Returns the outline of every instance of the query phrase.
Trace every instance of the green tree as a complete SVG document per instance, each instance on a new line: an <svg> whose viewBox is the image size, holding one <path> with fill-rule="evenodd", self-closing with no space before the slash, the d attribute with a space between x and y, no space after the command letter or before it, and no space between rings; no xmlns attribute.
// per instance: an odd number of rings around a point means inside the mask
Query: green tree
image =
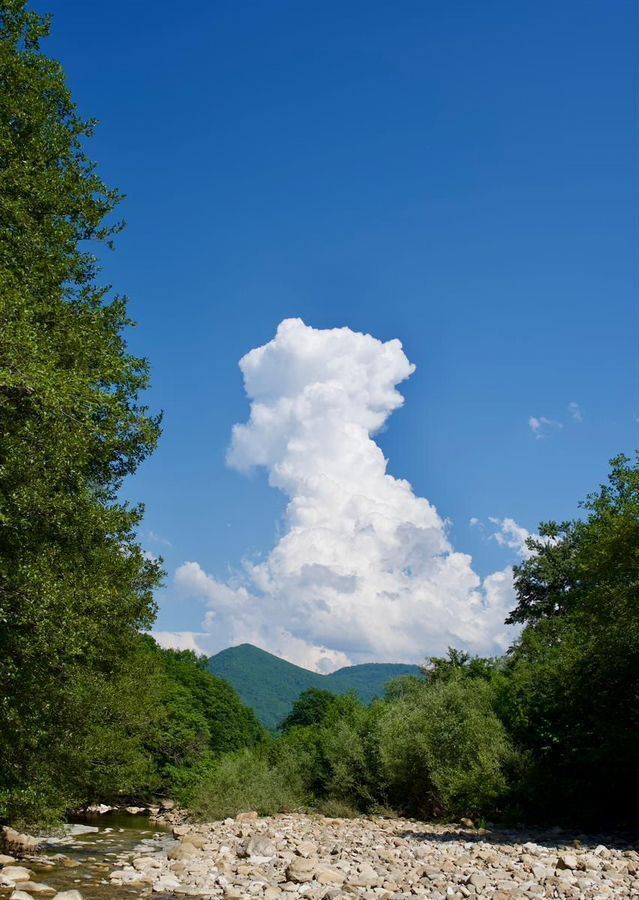
<svg viewBox="0 0 639 900"><path fill-rule="evenodd" d="M545 539L536 543L537 553L516 569L515 584L519 601L511 620L527 623L520 640L510 655L500 691L500 713L517 739L529 752L533 762L522 799L536 814L618 821L639 816L639 463L621 455L612 460L609 481L583 503L585 519L539 530Z"/></svg>
<svg viewBox="0 0 639 900"><path fill-rule="evenodd" d="M304 727L323 723L334 706L338 698L329 691L316 688L309 688L300 694L287 717L282 722L279 729L285 732L294 727Z"/></svg>
<svg viewBox="0 0 639 900"><path fill-rule="evenodd" d="M99 266L90 244L109 243L122 226L109 220L121 195L105 186L83 148L95 125L77 115L60 64L42 54L40 44L49 32L49 20L27 9L24 0L0 0L0 387L0 760L0 818L60 811L92 784L94 710L102 708L108 695L117 708L119 698L107 689L126 673L130 657L136 650L139 630L150 626L154 615L152 592L161 579L161 565L145 556L135 537L143 510L118 499L122 482L154 448L159 434L159 418L150 414L139 398L149 382L147 362L127 352L123 331L130 325L123 297L113 297L98 280ZM113 709L116 720L126 711Z"/></svg>
<svg viewBox="0 0 639 900"><path fill-rule="evenodd" d="M485 658L472 655L466 652L449 647L447 657L430 657L421 669L422 675L426 677L431 684L463 679L479 679L490 681L501 665L501 660L494 658Z"/></svg>
<svg viewBox="0 0 639 900"><path fill-rule="evenodd" d="M206 657L199 658L191 651L162 650L156 646L155 650L164 674L163 689L160 699L161 710L157 716L157 726L150 734L148 748L157 767L164 790L169 792L175 787L185 791L198 770L209 765L223 754L254 746L265 740L266 731L257 719L253 711L242 703L237 693L230 684L214 676L208 670Z"/></svg>

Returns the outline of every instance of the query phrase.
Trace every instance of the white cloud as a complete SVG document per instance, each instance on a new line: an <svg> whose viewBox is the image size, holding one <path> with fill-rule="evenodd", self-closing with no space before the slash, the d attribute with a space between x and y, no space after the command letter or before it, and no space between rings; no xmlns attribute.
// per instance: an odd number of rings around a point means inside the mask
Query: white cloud
<svg viewBox="0 0 639 900"><path fill-rule="evenodd" d="M203 598L208 609L205 625L219 647L248 640L304 665L325 670L359 660L422 660L425 655L443 653L449 644L481 653L503 652L516 633L502 622L515 604L510 567L483 580L473 570L471 557L452 549L443 519L429 500L415 495L409 482L389 476L382 451L372 438L404 400L396 388L415 371L397 340L384 342L346 328L317 330L294 318L281 323L273 341L248 353L240 363L251 408L248 422L234 426L227 464L243 472L258 466L266 468L270 483L288 496L284 534L264 562L250 563L229 583L220 582L194 562L184 564L176 573L176 584L185 595Z"/></svg>
<svg viewBox="0 0 639 900"><path fill-rule="evenodd" d="M550 431L563 428L563 424L562 423L543 416L530 416L528 420L528 424L531 430L537 439L541 439Z"/></svg>
<svg viewBox="0 0 639 900"><path fill-rule="evenodd" d="M529 531L516 523L513 519L508 517L501 519L493 517L489 517L489 521L494 525L498 526L498 530L489 536L493 539L502 547L514 550L522 559L528 559L534 554L527 546L526 542L529 537L539 538L537 535L531 535Z"/></svg>
<svg viewBox="0 0 639 900"><path fill-rule="evenodd" d="M175 632L165 631L152 631L151 634L158 644L165 649L186 650L191 650L201 655L207 652L205 647L201 646L197 639L206 638L205 634L188 631Z"/></svg>
<svg viewBox="0 0 639 900"><path fill-rule="evenodd" d="M148 540L153 543L168 547L172 547L171 541L161 535L158 534L152 530L148 530Z"/></svg>
<svg viewBox="0 0 639 900"><path fill-rule="evenodd" d="M583 420L583 413L579 404L575 401L571 401L568 405L569 412L572 420L577 423L581 423Z"/></svg>

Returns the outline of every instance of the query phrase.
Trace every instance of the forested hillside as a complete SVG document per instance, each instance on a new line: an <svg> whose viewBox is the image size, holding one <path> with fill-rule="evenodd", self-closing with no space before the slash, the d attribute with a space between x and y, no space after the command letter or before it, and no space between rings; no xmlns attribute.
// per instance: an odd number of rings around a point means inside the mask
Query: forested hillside
<svg viewBox="0 0 639 900"><path fill-rule="evenodd" d="M243 644L222 651L209 659L209 667L213 673L229 681L235 688L244 702L254 710L262 723L270 729L276 728L290 712L294 702L303 691L314 688L340 695L355 691L361 702L367 704L383 695L386 684L393 679L403 675L418 674L419 668L413 665L372 663L343 668L327 676L304 669L250 644Z"/></svg>

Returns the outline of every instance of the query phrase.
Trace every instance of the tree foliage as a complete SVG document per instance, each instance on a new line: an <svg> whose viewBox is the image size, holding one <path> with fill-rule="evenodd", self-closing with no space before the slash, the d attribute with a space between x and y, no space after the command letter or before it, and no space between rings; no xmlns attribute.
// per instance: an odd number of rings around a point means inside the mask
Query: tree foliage
<svg viewBox="0 0 639 900"><path fill-rule="evenodd" d="M120 195L103 183L83 148L95 124L78 116L59 64L42 54L39 45L50 29L48 20L27 9L21 0L1 0L0 7L0 341L0 721L0 814L19 815L28 794L57 809L67 804L83 774L96 767L95 710L129 730L121 709L107 708L109 697L118 705L111 685L125 678L139 630L150 625L154 614L152 592L161 579L161 566L145 556L134 535L143 511L118 499L121 482L153 450L159 434L159 417L151 415L139 398L149 382L147 362L128 353L123 332L129 324L124 298L112 297L98 281L99 268L89 243L110 242L121 226L109 222Z"/></svg>
<svg viewBox="0 0 639 900"><path fill-rule="evenodd" d="M309 688L301 693L295 702L289 714L280 725L280 729L285 733L295 727L303 727L324 724L332 712L340 708L341 698L328 691L316 688Z"/></svg>
<svg viewBox="0 0 639 900"><path fill-rule="evenodd" d="M516 739L530 752L532 761L524 802L536 812L617 822L639 815L639 463L621 455L612 460L609 481L583 503L585 518L556 527L551 524L540 532L552 540L541 542L536 554L516 569L516 586L519 602L511 617L526 624L521 640L510 654L500 692L502 713Z"/></svg>

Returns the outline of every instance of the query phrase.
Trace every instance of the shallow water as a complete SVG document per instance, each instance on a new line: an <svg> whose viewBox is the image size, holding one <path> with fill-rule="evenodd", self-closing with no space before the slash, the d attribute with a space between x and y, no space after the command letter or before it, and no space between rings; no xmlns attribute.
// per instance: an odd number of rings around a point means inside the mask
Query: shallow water
<svg viewBox="0 0 639 900"><path fill-rule="evenodd" d="M134 857L163 850L173 842L169 830L143 816L135 816L127 813L115 812L76 818L72 824L98 828L88 833L48 838L35 856L26 857L19 862L33 871L32 881L49 885L59 891L77 889L88 900L122 900L126 898L151 896L151 886L114 886L109 880L110 872L121 867ZM0 896L3 900L11 894L13 889L0 889ZM153 898L171 897L155 893Z"/></svg>

